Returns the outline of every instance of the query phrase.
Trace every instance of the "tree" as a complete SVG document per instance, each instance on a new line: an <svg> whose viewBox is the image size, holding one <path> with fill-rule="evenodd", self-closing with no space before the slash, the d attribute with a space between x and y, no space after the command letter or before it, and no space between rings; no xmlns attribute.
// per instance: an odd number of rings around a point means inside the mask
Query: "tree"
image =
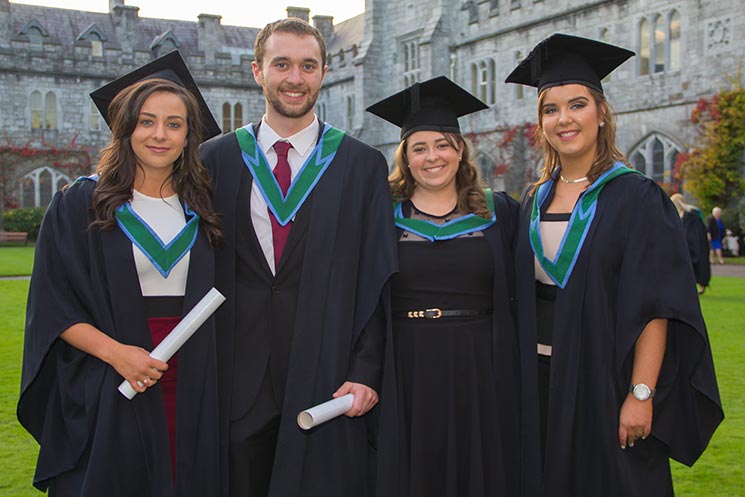
<svg viewBox="0 0 745 497"><path fill-rule="evenodd" d="M691 122L697 126L697 147L692 150L687 160L682 165L683 174L686 181L686 189L698 198L704 211L709 211L714 205L725 206L745 191L745 180L743 176L743 153L745 149L745 89L741 84L739 68L736 78L730 78L732 88L722 90L709 99L701 98L691 114Z"/></svg>

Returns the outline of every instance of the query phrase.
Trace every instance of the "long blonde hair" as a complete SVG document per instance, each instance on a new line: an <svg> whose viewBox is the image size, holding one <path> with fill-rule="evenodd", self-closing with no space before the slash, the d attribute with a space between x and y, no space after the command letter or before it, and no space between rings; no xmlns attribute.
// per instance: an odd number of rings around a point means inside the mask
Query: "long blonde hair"
<svg viewBox="0 0 745 497"><path fill-rule="evenodd" d="M598 109L598 119L605 124L598 129L596 156L587 174L587 178L591 184L616 162L621 162L630 167L625 156L616 145L616 122L612 108L603 94L591 88L586 87L593 98ZM550 87L541 92L538 98L538 124L535 130L535 139L537 144L543 148L544 158L540 179L532 186L531 193L540 185L551 179L560 166L560 155L551 145L545 137L542 124L543 116L543 104Z"/></svg>
<svg viewBox="0 0 745 497"><path fill-rule="evenodd" d="M457 150L461 150L461 158L456 178L456 189L458 197L457 208L463 214L471 213L487 219L492 216L487 205L483 189L484 185L480 178L479 171L470 158L470 147L461 134L444 132L442 134L450 145ZM410 200L416 187L415 181L408 166L408 160L406 154L408 137L401 141L396 150L394 156L395 167L388 179L394 202L403 202Z"/></svg>

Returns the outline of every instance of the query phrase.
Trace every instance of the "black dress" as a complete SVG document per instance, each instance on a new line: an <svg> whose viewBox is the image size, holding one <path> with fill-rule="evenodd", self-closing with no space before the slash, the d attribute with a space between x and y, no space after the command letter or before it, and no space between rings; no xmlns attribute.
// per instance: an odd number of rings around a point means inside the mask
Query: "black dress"
<svg viewBox="0 0 745 497"><path fill-rule="evenodd" d="M491 314L475 317L456 317L436 319L411 319L404 317L408 311L432 308L464 310L491 310L493 306L493 284L494 262L489 244L482 231L445 241L430 242L403 231L399 243L399 273L392 278L393 331L400 427L401 496L490 496L505 495L504 469L495 376L493 345L493 318Z"/></svg>

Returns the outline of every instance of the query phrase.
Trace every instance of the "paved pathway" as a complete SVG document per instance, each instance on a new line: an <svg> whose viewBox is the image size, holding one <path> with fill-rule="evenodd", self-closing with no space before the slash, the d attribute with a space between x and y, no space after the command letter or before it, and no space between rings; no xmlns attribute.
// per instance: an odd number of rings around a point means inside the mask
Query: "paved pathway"
<svg viewBox="0 0 745 497"><path fill-rule="evenodd" d="M745 265L737 264L729 264L725 263L724 265L714 264L711 267L713 275L718 276L730 276L734 277L745 278Z"/></svg>

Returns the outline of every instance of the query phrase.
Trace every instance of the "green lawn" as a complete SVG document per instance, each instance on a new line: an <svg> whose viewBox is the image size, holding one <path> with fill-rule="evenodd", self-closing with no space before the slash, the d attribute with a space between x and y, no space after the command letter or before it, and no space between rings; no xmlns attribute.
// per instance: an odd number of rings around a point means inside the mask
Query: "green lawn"
<svg viewBox="0 0 745 497"><path fill-rule="evenodd" d="M745 345L742 339L742 317L745 313L745 279L714 277L711 289L701 299L709 330L726 417L713 439L708 450L692 469L673 462L673 473L677 497L730 497L743 495L741 469L745 454L745 374ZM28 287L28 280L0 280L0 431L2 438L0 445L0 497L25 497L43 494L34 491L31 484L38 447L31 437L18 425L15 415L15 407L19 391L25 299Z"/></svg>
<svg viewBox="0 0 745 497"><path fill-rule="evenodd" d="M31 485L38 447L32 437L17 423L15 409L19 392L22 351L25 301L29 284L29 280L0 280L0 431L2 438L0 446L0 494L4 497L24 497L43 494L36 491Z"/></svg>
<svg viewBox="0 0 745 497"><path fill-rule="evenodd" d="M715 434L707 450L692 469L673 462L672 466L676 493L676 497L735 497L745 495L743 487L742 465L745 458L745 374L745 343L743 339L743 316L745 312L745 280L740 278L713 277L711 288L701 298L713 351L718 381L726 418Z"/></svg>
<svg viewBox="0 0 745 497"><path fill-rule="evenodd" d="M745 257L726 257L724 258L725 264L738 265L745 265Z"/></svg>
<svg viewBox="0 0 745 497"><path fill-rule="evenodd" d="M33 263L34 251L34 246L15 247L5 246L0 248L0 276L9 276L30 275Z"/></svg>

